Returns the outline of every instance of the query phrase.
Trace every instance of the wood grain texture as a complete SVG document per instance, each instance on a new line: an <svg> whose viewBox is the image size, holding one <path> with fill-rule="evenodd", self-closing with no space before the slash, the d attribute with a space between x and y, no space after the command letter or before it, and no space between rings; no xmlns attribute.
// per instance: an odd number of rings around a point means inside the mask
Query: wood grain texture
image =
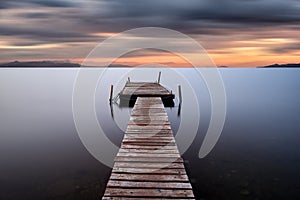
<svg viewBox="0 0 300 200"><path fill-rule="evenodd" d="M183 160L180 155L173 134L169 120L160 97L138 97L131 114L130 120L122 142L121 147L115 159L115 163L103 197L102 199L195 199L190 182L186 173ZM126 86L131 87L124 92L135 90L140 87L145 89L139 91L144 91L148 86L154 89L158 85L154 83L127 83Z"/></svg>

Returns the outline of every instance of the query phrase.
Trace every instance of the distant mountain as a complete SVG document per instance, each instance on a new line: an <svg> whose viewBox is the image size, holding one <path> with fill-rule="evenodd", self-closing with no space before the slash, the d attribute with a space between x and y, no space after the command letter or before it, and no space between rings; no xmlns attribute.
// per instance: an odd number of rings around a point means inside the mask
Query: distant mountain
<svg viewBox="0 0 300 200"><path fill-rule="evenodd" d="M134 66L127 65L117 64L113 64L108 67L115 68L131 68Z"/></svg>
<svg viewBox="0 0 300 200"><path fill-rule="evenodd" d="M14 68L79 68L81 65L77 63L66 62L54 61L37 61L23 62L16 61L12 62L0 64L0 68L10 67L12 68L16 67ZM275 64L267 66L262 66L256 68L300 68L300 63L296 64ZM108 67L117 68L129 68L133 67L133 66L118 64L113 64ZM218 66L218 68L231 68L228 66ZM105 67L103 66L98 66L101 67ZM94 67L96 66L92 66L90 67ZM85 66L88 67L90 66Z"/></svg>
<svg viewBox="0 0 300 200"><path fill-rule="evenodd" d="M257 68L300 68L300 63L298 64L275 64L267 66L259 67Z"/></svg>
<svg viewBox="0 0 300 200"><path fill-rule="evenodd" d="M53 68L60 67L80 67L80 64L67 62L63 62L45 61L37 61L25 62L13 61L15 62L3 63L5 64L0 64L0 67L18 67L23 68L21 67L36 68L48 68L55 67Z"/></svg>
<svg viewBox="0 0 300 200"><path fill-rule="evenodd" d="M16 61L12 62L0 64L0 68L8 67L17 68L54 68L65 67L76 68L81 66L80 64L67 62L46 61L37 61L23 62ZM133 66L117 64L113 64L108 67L117 68L129 68ZM99 66L100 68L105 66ZM92 66L90 67L94 67L96 66ZM88 67L90 66L85 66Z"/></svg>
<svg viewBox="0 0 300 200"><path fill-rule="evenodd" d="M218 68L230 68L227 66L218 66Z"/></svg>

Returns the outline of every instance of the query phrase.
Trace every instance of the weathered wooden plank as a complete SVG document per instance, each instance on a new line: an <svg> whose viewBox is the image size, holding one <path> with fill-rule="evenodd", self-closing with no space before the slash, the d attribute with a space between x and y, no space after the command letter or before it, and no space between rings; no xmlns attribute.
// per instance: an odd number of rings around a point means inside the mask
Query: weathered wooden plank
<svg viewBox="0 0 300 200"><path fill-rule="evenodd" d="M163 104L161 105L162 104L158 101L148 102L144 102L145 101L141 102L136 102L136 103L133 109L137 109L142 107L149 108L159 108L164 109L164 105ZM150 97L153 98L155 97Z"/></svg>
<svg viewBox="0 0 300 200"><path fill-rule="evenodd" d="M145 89L139 88L141 89L131 89L127 88L123 91L123 95L135 95L139 96L140 95L144 95L148 97L152 95L154 96L152 97L161 96L168 96L172 94L168 91L164 90L160 90L158 89L156 90L152 89L154 90Z"/></svg>
<svg viewBox="0 0 300 200"><path fill-rule="evenodd" d="M151 93L155 94L157 93L164 94L170 94L170 92L164 89L152 87L153 88L143 87L132 87L128 88L128 87L123 90L123 94L142 94L140 93L147 94L153 94Z"/></svg>
<svg viewBox="0 0 300 200"><path fill-rule="evenodd" d="M124 89L144 89L155 90L159 89L157 90L163 90L168 91L167 89L159 85L139 85L141 86L133 85L126 85Z"/></svg>
<svg viewBox="0 0 300 200"><path fill-rule="evenodd" d="M141 146L141 144L123 144L122 142L121 147L121 148L126 149L136 149L153 150L164 150L162 149L169 150L177 150L177 146L173 145L154 145L156 144L149 145L145 145Z"/></svg>
<svg viewBox="0 0 300 200"><path fill-rule="evenodd" d="M124 137L134 137L139 138L139 137L143 138L144 136L144 138L155 137L173 137L173 134L170 132L145 132L135 131L131 131L133 132L129 132L124 135Z"/></svg>
<svg viewBox="0 0 300 200"><path fill-rule="evenodd" d="M145 87L149 88L150 87L157 88L159 87L164 88L163 86L158 83L154 82L142 82L144 83L138 82L128 82L130 83L126 83L125 87Z"/></svg>
<svg viewBox="0 0 300 200"><path fill-rule="evenodd" d="M163 148L165 146L172 146L176 147L176 143L165 143L161 142L163 143L154 142L150 143L152 142L123 142L124 144L131 145L138 145L139 147L146 146L156 146L154 147L160 146L160 148Z"/></svg>
<svg viewBox="0 0 300 200"><path fill-rule="evenodd" d="M184 165L181 163L144 163L126 162L115 162L114 167L127 168L150 168L161 169L165 168L172 169L184 169Z"/></svg>
<svg viewBox="0 0 300 200"><path fill-rule="evenodd" d="M117 167L113 168L112 172L117 173L131 173L138 174L136 173L147 174L161 174L165 175L172 174L174 175L179 174L186 174L185 169L163 169L139 168L120 168Z"/></svg>
<svg viewBox="0 0 300 200"><path fill-rule="evenodd" d="M151 152L153 154L179 154L178 150L177 149L171 150L165 150L167 149L159 150L150 150L150 151L146 149L147 150L143 149L127 149L121 148L119 151L119 153L147 153Z"/></svg>
<svg viewBox="0 0 300 200"><path fill-rule="evenodd" d="M189 182L187 175L183 174L175 175L170 175L164 176L160 175L148 174L125 174L111 173L110 181L111 180L125 180L144 181L149 181L168 182Z"/></svg>
<svg viewBox="0 0 300 200"><path fill-rule="evenodd" d="M126 90L127 89L133 89L137 90L142 89L157 90L161 90L170 92L167 89L162 86L158 84L153 84L149 83L151 84L126 84L122 91Z"/></svg>
<svg viewBox="0 0 300 200"><path fill-rule="evenodd" d="M132 138L124 137L123 139L123 143L130 142L135 142L150 143L148 142L153 143L153 142L157 143L175 143L175 139L173 138L157 138L153 137L149 138L136 138L138 137Z"/></svg>
<svg viewBox="0 0 300 200"><path fill-rule="evenodd" d="M173 136L173 133L171 129L155 130L147 129L149 130L128 130L127 129L126 134L163 134L161 135L166 134L172 134Z"/></svg>
<svg viewBox="0 0 300 200"><path fill-rule="evenodd" d="M140 86L144 86L148 87L151 86L155 86L153 87L159 86L159 84L154 82L127 82L125 86L129 86L127 87L134 86L135 87Z"/></svg>
<svg viewBox="0 0 300 200"><path fill-rule="evenodd" d="M131 116L143 116L144 117L149 116L149 114L139 113L131 113ZM166 113L151 113L151 116L154 116L152 117L157 116L166 116Z"/></svg>
<svg viewBox="0 0 300 200"><path fill-rule="evenodd" d="M155 153L157 154L152 153L152 151L150 151L146 153L140 153L124 152L120 152L116 155L119 157L134 157L132 156L139 157L146 157L157 158L161 157L176 158L180 158L180 157L178 153L168 154L159 154Z"/></svg>
<svg viewBox="0 0 300 200"><path fill-rule="evenodd" d="M173 144L171 145L175 144L175 140L174 138L170 139L166 138L165 139L161 138L162 139L155 137L142 138L136 137L130 137L132 138L127 137L125 138L124 138L122 143L126 144L133 143L156 143L160 145L166 145L170 143L170 145Z"/></svg>
<svg viewBox="0 0 300 200"><path fill-rule="evenodd" d="M148 129L153 130L171 130L171 126L166 124L167 125L152 125L144 126L140 127L142 126L133 125L129 125L127 126L127 130L150 130Z"/></svg>
<svg viewBox="0 0 300 200"><path fill-rule="evenodd" d="M176 144L174 139L170 140L170 135L169 135L165 137L159 135L146 134L143 136L142 134L141 136L138 134L132 134L127 136L127 134L124 138L125 142L124 145L135 145L132 143L136 143L134 144L141 146L141 143L143 143L145 147L147 142L149 144L148 146L157 146L157 148L161 148L165 146L175 146L176 148ZM162 139L165 138L166 138L166 140ZM148 135L148 137L146 136ZM134 136L135 135L137 136ZM158 145L155 145L156 144Z"/></svg>
<svg viewBox="0 0 300 200"><path fill-rule="evenodd" d="M158 131L171 130L171 127L168 125L154 125L142 126L132 125L128 125L128 128L127 126L126 132L131 131L142 131L146 132L150 131L155 132L153 131Z"/></svg>
<svg viewBox="0 0 300 200"><path fill-rule="evenodd" d="M144 131L140 131L136 130L138 131L130 131L126 132L125 136L131 137L129 136L135 137L133 136L140 137L174 137L173 133L170 131L146 131L148 132Z"/></svg>
<svg viewBox="0 0 300 200"><path fill-rule="evenodd" d="M143 133L145 132L140 133L142 132L129 132L131 133L126 133L124 136L124 138L168 138L173 137L173 134L171 133L164 132L166 133L151 132Z"/></svg>
<svg viewBox="0 0 300 200"><path fill-rule="evenodd" d="M168 189L166 188L173 189L192 189L191 185L189 183L171 182L143 182L125 181L120 181L110 180L107 185L107 187L126 188L144 188L163 189ZM177 169L179 170L186 171L182 169L181 169ZM170 169L169 171L171 171Z"/></svg>
<svg viewBox="0 0 300 200"><path fill-rule="evenodd" d="M138 197L134 198L136 197L115 197L109 196L111 197L103 197L102 200L123 200L127 199L134 200L140 200L142 199ZM148 197L145 199L150 200L163 200L178 199L176 200L181 199L194 199L196 198L186 197L182 197L178 198L174 197L175 198L169 197L162 198L160 197L156 197L158 198L152 197Z"/></svg>
<svg viewBox="0 0 300 200"><path fill-rule="evenodd" d="M107 188L107 189L104 196L128 197L193 197L193 193L191 189L174 190L172 189L133 189L127 190L129 189L115 188Z"/></svg>
<svg viewBox="0 0 300 200"><path fill-rule="evenodd" d="M169 122L165 121L166 122L161 121L151 120L135 120L130 122L129 121L128 125L145 126L151 126L149 125L156 126L169 125Z"/></svg>
<svg viewBox="0 0 300 200"><path fill-rule="evenodd" d="M141 162L148 163L183 163L183 160L181 158L175 157L124 157L116 156L114 160L116 162L136 162L143 163Z"/></svg>
<svg viewBox="0 0 300 200"><path fill-rule="evenodd" d="M135 108L137 109L133 109L132 112L136 112L147 113L164 113L164 108Z"/></svg>
<svg viewBox="0 0 300 200"><path fill-rule="evenodd" d="M126 130L126 134L171 134L169 133L173 134L172 130L168 128L163 128L159 127L156 129L147 129L146 130L147 126L140 126L145 128L146 129L139 128L135 128L137 129L131 128L129 130L129 128Z"/></svg>
<svg viewBox="0 0 300 200"><path fill-rule="evenodd" d="M168 116L132 116L131 115L130 120L153 120L160 121L158 120L164 121L168 120Z"/></svg>
<svg viewBox="0 0 300 200"><path fill-rule="evenodd" d="M137 103L136 101L137 104L150 103L148 102L155 103L161 103L161 98L159 97L152 97L154 98L149 99L151 98L145 99L137 99Z"/></svg>
<svg viewBox="0 0 300 200"><path fill-rule="evenodd" d="M170 125L166 123L166 124L161 123L161 122L154 121L150 122L152 121L147 122L143 121L140 122L138 121L134 122L129 122L128 125L129 127L129 125L134 126L136 126L135 130L140 130L141 128L145 128L145 130L147 130L147 126L160 126ZM128 130L128 131L133 130L133 127L130 127ZM155 130L160 130L160 128L159 127Z"/></svg>
<svg viewBox="0 0 300 200"><path fill-rule="evenodd" d="M152 141L167 142L171 142L169 141L175 142L175 140L172 134L171 133L167 133L161 134L163 133L157 133L153 132L152 134L148 133L145 134L141 133L136 134L134 133L126 133L124 136L123 140L126 141L138 140L140 141L144 140L145 141Z"/></svg>
<svg viewBox="0 0 300 200"><path fill-rule="evenodd" d="M167 139L171 140L171 139L173 140L174 139L172 134L125 134L124 139Z"/></svg>
<svg viewBox="0 0 300 200"><path fill-rule="evenodd" d="M123 141L124 146L125 145L128 144L126 145L131 145L148 146L160 146L160 148L164 147L165 146L172 146L176 147L176 143L171 141L170 142L166 141L149 141L151 140L145 141L141 141L135 140L137 141Z"/></svg>

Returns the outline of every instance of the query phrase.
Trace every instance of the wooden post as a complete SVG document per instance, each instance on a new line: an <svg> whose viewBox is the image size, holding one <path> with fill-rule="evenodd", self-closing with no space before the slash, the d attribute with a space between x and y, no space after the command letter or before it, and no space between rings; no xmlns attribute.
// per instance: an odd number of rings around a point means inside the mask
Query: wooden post
<svg viewBox="0 0 300 200"><path fill-rule="evenodd" d="M182 96L181 87L182 86L178 85L179 98L179 102L181 105L182 101Z"/></svg>
<svg viewBox="0 0 300 200"><path fill-rule="evenodd" d="M178 107L178 110L177 115L180 116L181 110L181 102Z"/></svg>
<svg viewBox="0 0 300 200"><path fill-rule="evenodd" d="M112 104L113 94L113 85L111 85L110 90L110 99L109 100L110 104Z"/></svg>
<svg viewBox="0 0 300 200"><path fill-rule="evenodd" d="M114 120L113 106L110 102L110 106L111 116Z"/></svg>
<svg viewBox="0 0 300 200"><path fill-rule="evenodd" d="M160 83L161 75L161 70L159 73L158 79L158 83Z"/></svg>

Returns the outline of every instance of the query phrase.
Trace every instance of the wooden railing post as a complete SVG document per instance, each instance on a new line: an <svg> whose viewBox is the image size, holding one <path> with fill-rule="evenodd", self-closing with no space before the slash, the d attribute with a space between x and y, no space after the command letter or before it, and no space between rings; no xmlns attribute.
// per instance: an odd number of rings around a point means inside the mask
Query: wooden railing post
<svg viewBox="0 0 300 200"><path fill-rule="evenodd" d="M161 70L159 73L158 80L158 85L160 83L161 75Z"/></svg>
<svg viewBox="0 0 300 200"><path fill-rule="evenodd" d="M110 90L110 99L109 100L110 104L112 104L113 94L113 85L111 85Z"/></svg>

